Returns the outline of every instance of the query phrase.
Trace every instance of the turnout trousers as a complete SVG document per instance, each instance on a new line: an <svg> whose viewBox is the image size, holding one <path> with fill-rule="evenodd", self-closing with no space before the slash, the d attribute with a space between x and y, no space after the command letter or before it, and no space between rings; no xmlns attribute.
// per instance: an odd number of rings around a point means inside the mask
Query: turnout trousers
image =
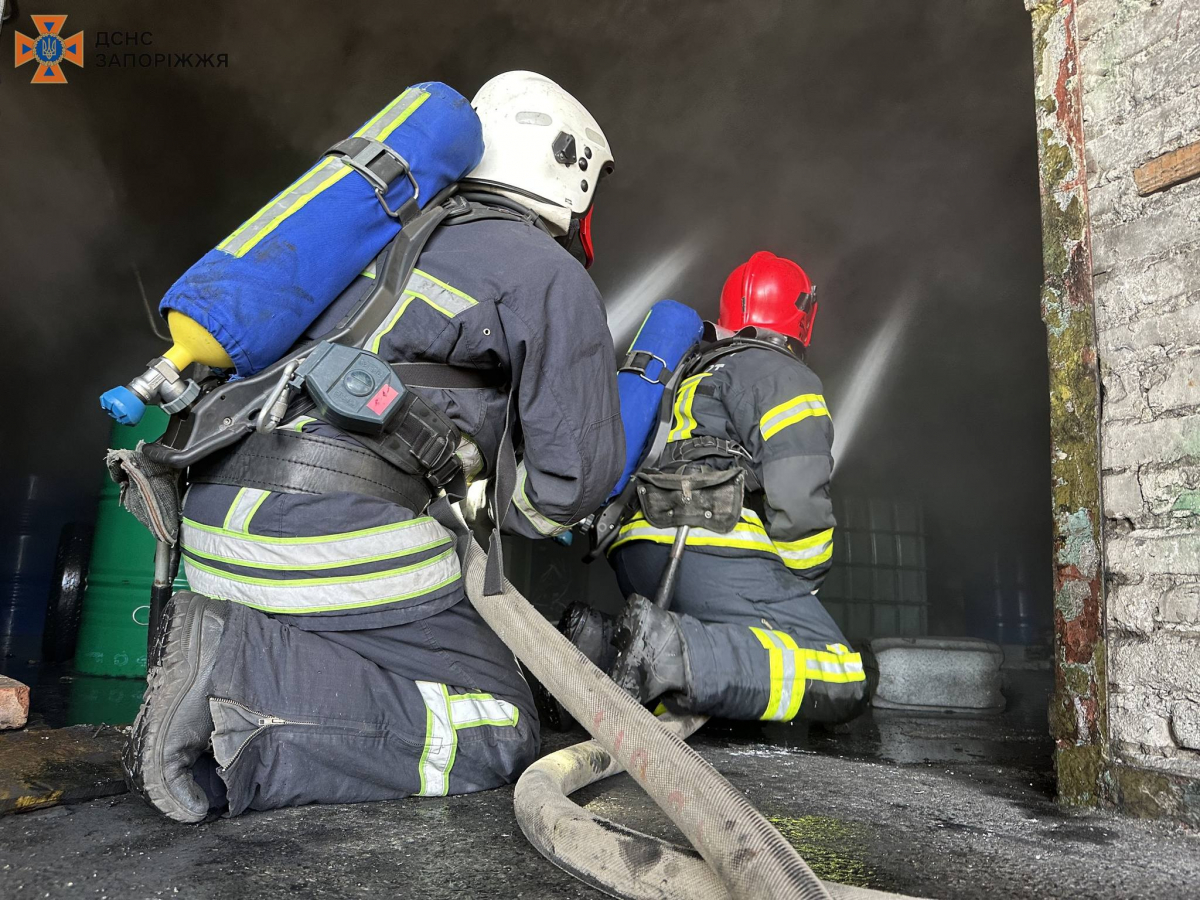
<svg viewBox="0 0 1200 900"><path fill-rule="evenodd" d="M232 602L214 669L210 705L214 719L213 754L226 787L230 814L311 803L339 803L474 792L509 783L537 756L538 725L532 697L512 655L462 595L460 601L431 616L402 624L358 630L317 631L303 616L272 616Z"/></svg>
<svg viewBox="0 0 1200 900"><path fill-rule="evenodd" d="M731 719L789 721L797 718L829 723L846 721L861 713L866 701L866 683L860 655L851 651L838 627L818 600L781 561L763 557L720 556L688 549L682 558L670 609L680 622L688 671L688 690L664 698L666 705L676 710ZM632 541L611 553L621 591L653 597L669 554L669 547L647 541Z"/></svg>
<svg viewBox="0 0 1200 900"><path fill-rule="evenodd" d="M229 601L226 625L217 645L208 697L213 718L212 755L232 813L314 803L339 803L474 792L512 782L537 755L539 728L532 695L513 656L467 600L451 534L431 519L380 499L352 494L305 495L200 483L191 487L184 505L182 544L187 577L194 591Z"/></svg>

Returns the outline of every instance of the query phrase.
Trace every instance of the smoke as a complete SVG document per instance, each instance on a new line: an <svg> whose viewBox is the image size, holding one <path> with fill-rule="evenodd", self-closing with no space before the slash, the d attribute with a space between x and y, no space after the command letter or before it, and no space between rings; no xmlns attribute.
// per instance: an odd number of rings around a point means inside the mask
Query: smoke
<svg viewBox="0 0 1200 900"><path fill-rule="evenodd" d="M30 392L5 408L6 461L11 472L73 473L95 491L110 426L95 402L100 391L125 381L162 348L146 322L142 290L152 303L194 261L410 82L441 79L469 96L495 73L519 67L544 72L580 98L602 123L617 161L596 202L594 278L610 306L609 322L619 348L628 342L649 305L668 295L711 318L726 274L759 249L798 259L820 287L821 309L809 358L834 406L839 494L919 496L929 534L931 593L973 568L989 570L998 534L1018 537L1027 572L1050 570L1048 428L1044 330L1038 312L1041 259L1029 15L1013 0L827 3L816 0L668 0L664 3L533 4L519 0L443 0L413 17L408 5L349 0L336 5L274 3L268 16L255 4L216 0L202 6L123 0L94 4L63 0L70 30L154 33L154 53L227 53L228 68L101 68L94 52L64 87L31 86L27 69L0 71L0 297L11 339L0 357L0 383Z"/></svg>
<svg viewBox="0 0 1200 900"><path fill-rule="evenodd" d="M833 451L835 461L833 472L837 472L839 461L848 456L867 413L873 411L878 403L889 398L884 380L887 374L894 371L895 356L902 344L915 310L917 293L913 290L907 290L898 297L875 334L851 367L852 375L841 396L834 405L836 429Z"/></svg>
<svg viewBox="0 0 1200 900"><path fill-rule="evenodd" d="M685 275L693 266L711 239L707 234L699 233L689 236L670 250L654 257L652 262L638 270L615 292L610 294L606 302L609 330L619 351L627 347L651 306L668 295L679 286Z"/></svg>

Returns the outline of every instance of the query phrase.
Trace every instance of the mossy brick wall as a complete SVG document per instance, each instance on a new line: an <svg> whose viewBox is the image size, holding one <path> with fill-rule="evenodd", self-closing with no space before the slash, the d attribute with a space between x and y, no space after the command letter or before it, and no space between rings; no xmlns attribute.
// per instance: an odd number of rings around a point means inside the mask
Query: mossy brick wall
<svg viewBox="0 0 1200 900"><path fill-rule="evenodd" d="M1159 790L1169 808L1172 790L1200 777L1200 178L1142 197L1134 187L1133 170L1158 156L1200 140L1200 3L1195 0L1077 0L1077 29L1081 73L1097 343L1102 381L1101 448L1107 652L1109 747L1114 766L1115 799L1136 812ZM1200 818L1200 803L1186 811ZM1190 790L1178 800L1200 799Z"/></svg>
<svg viewBox="0 0 1200 900"><path fill-rule="evenodd" d="M1166 815L1200 823L1200 178L1142 198L1135 188L1132 171L1150 160L1200 140L1200 2L1185 0L1024 0L1032 14L1046 277L1042 300L1051 363L1052 459L1056 547L1056 691L1051 711L1061 798L1068 803L1113 802L1135 815Z"/></svg>

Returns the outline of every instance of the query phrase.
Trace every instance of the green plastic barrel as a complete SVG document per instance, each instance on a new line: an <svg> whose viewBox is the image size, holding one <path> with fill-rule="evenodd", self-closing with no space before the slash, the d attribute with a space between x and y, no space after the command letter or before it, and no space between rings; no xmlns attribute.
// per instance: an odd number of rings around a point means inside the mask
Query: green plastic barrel
<svg viewBox="0 0 1200 900"><path fill-rule="evenodd" d="M136 678L143 678L146 672L147 620L154 569L156 540L118 501L119 489L105 473L98 511L74 667L84 674ZM111 439L113 448L134 448L140 440L156 440L166 428L168 416L158 407L148 407L140 424L134 427L114 425ZM174 585L175 591L188 589L181 568Z"/></svg>
<svg viewBox="0 0 1200 900"><path fill-rule="evenodd" d="M67 726L76 724L97 725L103 723L111 725L123 725L133 722L141 702L146 685L144 681L122 678L100 677L75 674L69 686L69 696L65 722Z"/></svg>

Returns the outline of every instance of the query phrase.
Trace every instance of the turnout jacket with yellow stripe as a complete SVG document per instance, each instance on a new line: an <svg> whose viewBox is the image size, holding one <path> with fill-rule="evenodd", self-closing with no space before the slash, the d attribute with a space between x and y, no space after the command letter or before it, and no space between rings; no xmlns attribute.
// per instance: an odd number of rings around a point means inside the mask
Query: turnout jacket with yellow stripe
<svg viewBox="0 0 1200 900"><path fill-rule="evenodd" d="M762 493L748 493L741 521L732 533L720 533L693 528L687 543L690 550L728 556L755 555L777 559L815 591L829 571L835 522L830 496L833 427L819 378L798 358L769 349L749 348L724 357L682 381L675 395L669 444L707 435L738 443L748 453L747 465L762 486ZM613 549L631 540L651 540L666 544L674 539L674 529L655 529L639 514L623 527ZM720 468L738 464L731 458L704 461Z"/></svg>
<svg viewBox="0 0 1200 900"><path fill-rule="evenodd" d="M442 226L431 237L408 284L366 346L391 362L438 362L471 369L500 370L511 388L449 389L413 388L457 425L463 437L458 452L470 479L492 475L510 401L520 462L517 486L504 528L534 538L557 534L598 506L609 493L623 466L624 448L612 344L601 297L585 270L554 239L530 223L492 219ZM185 501L181 548L191 588L271 613L298 614L320 629L385 627L433 615L462 598L461 574L450 533L429 516L376 497L344 493L298 494L216 484L194 484ZM373 287L377 267L374 263L313 323L308 336L316 339L334 326ZM353 443L355 437L294 408L280 427Z"/></svg>

